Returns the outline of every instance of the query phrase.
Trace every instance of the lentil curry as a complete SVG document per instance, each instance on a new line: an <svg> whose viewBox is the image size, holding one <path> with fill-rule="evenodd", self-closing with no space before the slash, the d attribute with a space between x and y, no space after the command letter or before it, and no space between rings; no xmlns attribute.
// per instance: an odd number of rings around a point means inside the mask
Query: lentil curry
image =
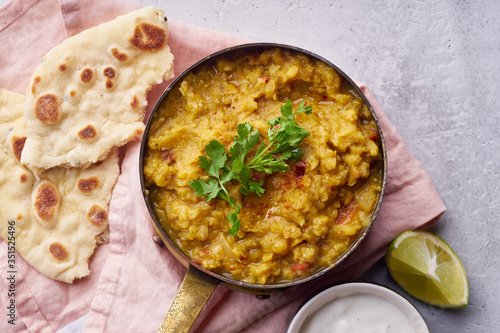
<svg viewBox="0 0 500 333"><path fill-rule="evenodd" d="M216 273L249 283L269 284L288 281L303 277L329 266L344 253L370 223L382 189L383 169L379 133L375 122L367 105L333 68L320 61L290 50L276 48L246 53L238 52L213 59L211 63L190 72L172 88L151 121L144 159L144 173L147 190L154 212L175 244L195 262ZM302 143L302 159L290 163L289 171L270 174L256 172L252 175L255 180L263 180L266 193L260 197L255 194L243 196L236 181L227 187L230 194L242 208L240 213L241 227L236 238L228 234L229 223L226 217L231 209L227 201L216 198L207 203L189 185L190 181L207 176L199 166L199 156L204 154L204 147L212 140L219 140L229 149L234 140L238 124L247 122L262 133L261 140L267 140L268 121L280 115L280 107L288 99L293 100L294 110L302 100L314 108L311 114L297 114L295 120L311 134Z"/></svg>

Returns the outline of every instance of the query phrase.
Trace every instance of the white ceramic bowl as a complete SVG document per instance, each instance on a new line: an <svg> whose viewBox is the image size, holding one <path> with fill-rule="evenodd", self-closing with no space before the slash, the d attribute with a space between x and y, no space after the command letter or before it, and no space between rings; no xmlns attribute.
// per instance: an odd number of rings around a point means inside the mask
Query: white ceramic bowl
<svg viewBox="0 0 500 333"><path fill-rule="evenodd" d="M332 287L320 293L307 302L298 312L289 326L287 333L300 333L305 332L305 328L308 324L308 319L321 315L329 314L330 307L325 307L332 302L338 300L337 304L341 304L343 298L347 301L347 297L353 295L360 295L377 296L386 300L396 306L406 316L413 327L415 333L429 333L429 330L423 318L416 308L406 299L397 293L385 287L379 285L367 283L347 283Z"/></svg>

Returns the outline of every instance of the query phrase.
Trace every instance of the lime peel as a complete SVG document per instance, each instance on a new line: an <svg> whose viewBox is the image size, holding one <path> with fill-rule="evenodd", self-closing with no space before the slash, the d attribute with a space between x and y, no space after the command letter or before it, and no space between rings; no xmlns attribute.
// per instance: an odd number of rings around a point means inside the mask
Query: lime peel
<svg viewBox="0 0 500 333"><path fill-rule="evenodd" d="M394 281L406 292L413 297L427 304L444 308L459 308L468 305L469 293L468 282L465 270L459 258L448 244L438 236L430 232L424 231L408 231L403 233L394 240L387 251L385 257L386 268Z"/></svg>

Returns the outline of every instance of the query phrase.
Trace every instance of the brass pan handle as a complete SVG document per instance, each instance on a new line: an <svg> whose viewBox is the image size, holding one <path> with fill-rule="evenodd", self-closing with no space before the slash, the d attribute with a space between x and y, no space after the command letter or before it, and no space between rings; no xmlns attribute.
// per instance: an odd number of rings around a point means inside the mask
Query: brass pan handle
<svg viewBox="0 0 500 333"><path fill-rule="evenodd" d="M186 333L190 330L199 314L217 286L220 281L202 272L189 264L188 270L172 303L170 308L157 332L160 333Z"/></svg>

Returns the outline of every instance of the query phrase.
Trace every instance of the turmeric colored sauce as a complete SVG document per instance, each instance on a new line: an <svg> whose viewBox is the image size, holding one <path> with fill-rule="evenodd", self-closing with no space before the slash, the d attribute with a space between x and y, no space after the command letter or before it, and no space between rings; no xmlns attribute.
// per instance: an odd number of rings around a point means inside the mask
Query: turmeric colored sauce
<svg viewBox="0 0 500 333"><path fill-rule="evenodd" d="M150 198L157 216L176 244L194 261L208 269L250 283L268 284L297 279L329 266L351 245L369 224L380 195L382 184L382 161L379 145L378 129L369 109L333 68L301 54L279 49L270 49L259 53L239 54L219 59L187 75L172 88L161 107L155 114L151 124L144 166L144 173ZM204 154L204 147L212 140L219 140L228 149L233 142L238 124L247 122L260 131L262 140L267 140L268 121L280 115L280 106L288 99L292 100L295 108L302 100L314 108L311 114L297 114L295 120L311 134L302 143L303 158L291 163L288 171L271 174L254 173L255 180L263 180L266 193L260 197L255 194L244 196L240 193L238 183L230 184L227 189L241 206L241 227L237 238L228 235L229 223L226 218L230 210L229 203L217 198L208 203L196 195L188 184L192 180L207 176L198 165L198 157Z"/></svg>

